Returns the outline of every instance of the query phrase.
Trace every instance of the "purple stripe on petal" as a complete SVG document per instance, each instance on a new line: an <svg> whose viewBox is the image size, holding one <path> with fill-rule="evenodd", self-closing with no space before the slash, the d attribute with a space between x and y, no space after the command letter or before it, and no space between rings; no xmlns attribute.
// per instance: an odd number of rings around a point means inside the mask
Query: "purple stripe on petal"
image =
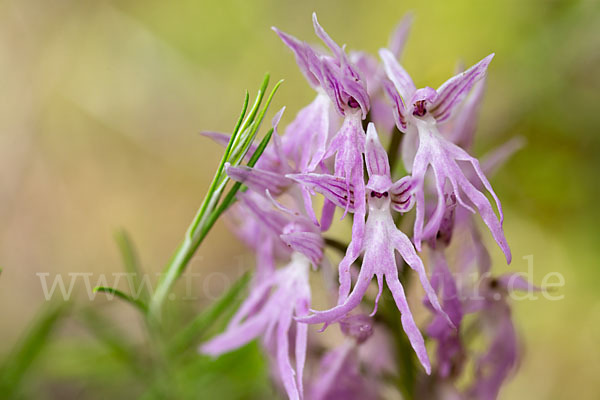
<svg viewBox="0 0 600 400"><path fill-rule="evenodd" d="M405 176L394 183L390 189L391 201L392 209L401 213L405 213L411 210L415 202L415 198L414 194L416 187L416 181L410 176Z"/></svg>
<svg viewBox="0 0 600 400"><path fill-rule="evenodd" d="M231 179L244 184L257 193L264 193L265 190L269 190L275 196L279 195L289 187L293 182L292 180L280 174L264 170L262 170L245 166L232 167L229 163L226 163L225 170L227 174Z"/></svg>
<svg viewBox="0 0 600 400"><path fill-rule="evenodd" d="M402 98L395 87L392 82L387 79L383 81L383 87L387 95L393 103L393 111L396 125L401 132L406 132L407 128L407 111L404 103Z"/></svg>
<svg viewBox="0 0 600 400"><path fill-rule="evenodd" d="M384 176L390 179L390 171L389 162L387 154L379 140L377 132L373 123L369 123L367 130L367 134L365 150L365 156L367 168L369 176L377 175Z"/></svg>
<svg viewBox="0 0 600 400"><path fill-rule="evenodd" d="M281 239L295 251L299 252L305 255L316 268L321 263L323 255L323 242L322 238L319 234L311 232L293 232L289 233L281 234Z"/></svg>
<svg viewBox="0 0 600 400"><path fill-rule="evenodd" d="M310 173L312 174L289 174L288 177L300 183L310 189L320 193L332 202L339 207L346 209L347 208L352 212L354 212L354 189L352 184L348 185L345 178L329 175Z"/></svg>

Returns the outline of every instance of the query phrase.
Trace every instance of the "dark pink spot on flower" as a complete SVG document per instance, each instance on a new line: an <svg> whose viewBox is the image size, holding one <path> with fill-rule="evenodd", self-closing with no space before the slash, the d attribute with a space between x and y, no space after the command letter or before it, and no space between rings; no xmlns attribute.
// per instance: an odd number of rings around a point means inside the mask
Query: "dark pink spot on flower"
<svg viewBox="0 0 600 400"><path fill-rule="evenodd" d="M425 105L426 101L424 100L419 100L414 103L414 108L413 115L423 117L427 112Z"/></svg>
<svg viewBox="0 0 600 400"><path fill-rule="evenodd" d="M350 97L347 103L349 107L354 108L358 108L360 106L358 102L354 97Z"/></svg>
<svg viewBox="0 0 600 400"><path fill-rule="evenodd" d="M371 192L370 196L373 197L381 198L383 197L387 198L389 194L388 193L387 191L382 193L374 191L371 191Z"/></svg>

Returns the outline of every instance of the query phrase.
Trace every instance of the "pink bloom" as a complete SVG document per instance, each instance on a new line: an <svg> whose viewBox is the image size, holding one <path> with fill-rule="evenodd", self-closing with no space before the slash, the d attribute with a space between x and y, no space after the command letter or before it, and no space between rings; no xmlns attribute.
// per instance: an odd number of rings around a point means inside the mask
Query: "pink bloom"
<svg viewBox="0 0 600 400"><path fill-rule="evenodd" d="M319 93L327 95L337 111L344 119L343 124L327 145L329 132L328 113L321 94L314 100L319 104L312 105L302 111L291 125L295 131L286 130L286 136L290 135L293 139L294 146L302 151L314 151L310 156L301 156L300 160L305 160L298 169L303 173L311 172L325 159L335 156L334 167L334 175L344 177L347 191L352 184L357 194L357 200L355 212L354 229L358 233L364 230L364 220L365 210L362 154L364 153L364 144L365 136L361 122L366 116L370 108L370 102L368 92L357 67L353 65L344 51L324 30L318 23L316 14L313 14L313 23L316 34L324 42L331 52L331 55L321 54L306 43L278 30L273 28L288 47L294 52L297 62L308 81ZM312 215L310 197L307 191L303 189L307 212ZM334 209L330 206L324 216L325 221L330 221ZM317 121L316 126L308 125L308 121Z"/></svg>
<svg viewBox="0 0 600 400"><path fill-rule="evenodd" d="M289 264L255 286L249 296L244 302L233 318L225 332L209 341L201 346L201 352L211 355L216 356L240 347L261 336L266 348L274 348L278 374L290 400L298 400L302 398L303 386L302 382L305 359L307 338L307 325L296 322L293 318L305 316L308 312L310 301L310 288L308 280L309 260L300 253L294 253ZM295 349L295 367L292 366L290 359L290 349L288 335L293 324L296 330Z"/></svg>
<svg viewBox="0 0 600 400"><path fill-rule="evenodd" d="M380 143L373 124L369 124L366 145L366 160L369 179L367 186L369 211L364 234L359 235L353 230L352 242L357 241L362 244L357 253L353 252L354 247L353 243L349 245L346 255L339 265L339 274L340 284L338 305L330 310L317 312L310 316L299 318L301 322L330 324L340 320L359 305L372 279L377 276L379 292L375 302L374 315L382 291L384 278L389 286L401 315L403 327L419 359L429 374L430 366L422 335L413 319L402 285L399 281L395 255L397 250L409 266L416 271L434 309L445 315L429 282L423 264L407 236L397 228L392 217L392 210L399 212L407 212L412 206L412 180L408 177L392 183L387 155ZM339 178L315 174L291 175L291 177L319 192L336 204L349 209L355 205L339 182ZM356 283L351 293L351 282L350 267L362 252L363 262ZM359 195L354 191L354 200Z"/></svg>
<svg viewBox="0 0 600 400"><path fill-rule="evenodd" d="M440 134L438 124L447 120L451 117L475 83L484 76L493 54L487 57L466 71L448 80L436 90L429 87L417 90L411 78L396 60L390 50L382 49L379 54L383 60L388 76L393 83L386 83L386 91L394 103L397 127L406 134L403 144L403 157L416 182L416 218L414 228L414 238L417 249L421 249L421 241L437 235L445 209L444 188L449 181L453 193L460 205L473 213L477 210L510 263L511 255L502 227L503 216L500 202L483 172L477 159L473 158L464 150L446 139ZM429 166L432 170L437 194L437 205L425 225L425 198L424 181ZM492 206L484 193L478 187L480 183L494 198L500 217L497 217ZM461 167L469 167L476 173L470 180Z"/></svg>

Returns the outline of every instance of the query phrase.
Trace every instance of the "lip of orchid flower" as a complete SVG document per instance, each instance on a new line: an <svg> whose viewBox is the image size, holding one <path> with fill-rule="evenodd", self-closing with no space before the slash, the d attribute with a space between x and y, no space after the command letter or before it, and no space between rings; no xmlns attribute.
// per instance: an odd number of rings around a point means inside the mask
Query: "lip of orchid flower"
<svg viewBox="0 0 600 400"><path fill-rule="evenodd" d="M383 289L384 277L393 295L395 302L401 313L402 325L419 359L427 372L430 373L430 365L422 336L414 321L402 286L398 277L398 269L394 255L397 250L410 267L416 271L432 305L440 314L445 315L430 284L422 262L407 236L396 228L391 213L393 207L390 192L395 185L391 183L389 163L386 153L379 141L374 125L370 123L367 130L366 149L365 153L369 181L367 185L370 194L367 198L369 211L363 236L353 235L352 241L362 242L359 253L352 252L353 242L349 245L347 253L339 266L339 276L340 282L338 306L326 311L314 311L313 315L297 318L299 322L331 324L338 321L358 306L372 279L376 276L379 289L372 315L376 312L379 299ZM330 187L331 179L313 175L309 177L312 181L313 187L333 201L337 198L335 187ZM354 289L350 292L351 283L350 267L361 252L364 253L363 262ZM407 181L400 180L398 187L405 188ZM409 190L400 190L401 195L405 197ZM296 176L295 179L301 182L307 178Z"/></svg>
<svg viewBox="0 0 600 400"><path fill-rule="evenodd" d="M303 398L303 371L305 360L307 337L307 325L294 322L294 317L307 314L311 297L308 279L308 270L309 260L300 253L294 253L289 264L276 272L256 286L241 306L224 333L217 336L201 346L200 351L206 355L216 356L240 347L263 334L264 344L275 343L275 355L278 368L278 372L288 396L292 400L299 400ZM292 324L296 327L295 354L295 369L291 366L288 336Z"/></svg>
<svg viewBox="0 0 600 400"><path fill-rule="evenodd" d="M434 122L418 121L419 139L419 147L413 165L413 175L419 186L416 197L416 214L414 236L416 246L420 250L422 240L436 235L442 221L445 209L444 190L446 181L449 181L457 201L461 206L474 213L474 209L471 204L478 210L484 222L488 227L494 238L506 256L507 263L511 262L511 253L502 230L503 214L500 202L480 167L478 160L472 157L462 149L446 140L439 133ZM424 191L424 181L426 172L429 165L433 169L437 194L437 206L424 227L424 208L425 204ZM465 175L457 161L470 163L476 176L483 186L494 198L500 217L497 217L488 199ZM466 203L467 198L470 204Z"/></svg>

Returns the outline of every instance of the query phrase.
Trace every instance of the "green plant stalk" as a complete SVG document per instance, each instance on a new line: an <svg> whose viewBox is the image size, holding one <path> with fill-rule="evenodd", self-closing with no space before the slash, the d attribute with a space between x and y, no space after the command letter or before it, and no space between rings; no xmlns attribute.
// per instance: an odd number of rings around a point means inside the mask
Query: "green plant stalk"
<svg viewBox="0 0 600 400"><path fill-rule="evenodd" d="M235 201L235 195L241 187L240 183L235 183L220 206L217 204L229 179L224 172L224 167L231 157L235 157L232 165L239 165L248 151L275 93L282 82L278 82L270 94L265 105L256 118L260 104L263 98L269 78L267 74L251 110L247 117L243 120L248 102L246 97L242 112L208 192L199 210L190 226L184 239L171 259L151 299L148 312L151 320L159 321L162 306L170 290L187 266L198 248L220 215ZM258 160L265 148L272 134L272 128L263 139L249 161L248 166L252 167Z"/></svg>

